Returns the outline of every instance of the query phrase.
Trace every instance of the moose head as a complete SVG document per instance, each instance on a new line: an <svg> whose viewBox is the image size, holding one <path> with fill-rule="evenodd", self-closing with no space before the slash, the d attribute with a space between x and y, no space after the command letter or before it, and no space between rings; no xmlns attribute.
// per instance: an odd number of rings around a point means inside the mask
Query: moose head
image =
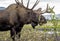
<svg viewBox="0 0 60 41"><path fill-rule="evenodd" d="M23 4L23 0L21 0L21 4L19 1L20 0L15 0L17 4L17 8L18 6L17 10L19 11L16 11L21 13L19 14L20 16L22 19L20 19L21 22L23 18L24 23L25 22L28 21L26 22L35 21L36 22L39 21L38 17L42 14L40 13L44 13L39 10L36 11L32 9L36 8L34 7L37 6L40 1L41 0L37 0L31 9L27 8L29 7L29 1L31 0L28 0L27 6L26 8ZM29 20L28 18L29 16ZM36 21L36 20L37 20L38 21Z"/></svg>

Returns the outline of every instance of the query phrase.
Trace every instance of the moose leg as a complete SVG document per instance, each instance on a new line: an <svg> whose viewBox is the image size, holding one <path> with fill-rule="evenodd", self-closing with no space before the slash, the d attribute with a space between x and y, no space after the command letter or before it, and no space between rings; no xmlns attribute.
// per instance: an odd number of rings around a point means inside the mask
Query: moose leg
<svg viewBox="0 0 60 41"><path fill-rule="evenodd" d="M18 37L18 39L20 39L21 31L23 27L23 24L20 24L20 25L16 27L16 34Z"/></svg>
<svg viewBox="0 0 60 41"><path fill-rule="evenodd" d="M10 32L11 36L11 37L13 40L14 41L15 41L15 36L16 32L14 28L12 28Z"/></svg>
<svg viewBox="0 0 60 41"><path fill-rule="evenodd" d="M16 29L16 33L18 40L20 37L20 33L22 28L18 28Z"/></svg>

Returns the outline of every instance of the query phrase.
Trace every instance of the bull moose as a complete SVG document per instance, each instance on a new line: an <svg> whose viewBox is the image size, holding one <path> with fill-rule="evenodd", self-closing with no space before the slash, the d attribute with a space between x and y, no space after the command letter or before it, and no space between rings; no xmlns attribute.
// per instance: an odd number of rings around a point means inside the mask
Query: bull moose
<svg viewBox="0 0 60 41"><path fill-rule="evenodd" d="M29 5L29 0L28 0L27 7L26 7L23 5L23 0L21 0L21 3L19 2L19 0L15 0L16 1L16 4L12 4L8 6L6 9L1 12L0 12L0 31L7 31L7 30L10 30L10 33L13 40L13 41L15 41L15 35L17 35L18 34L18 39L20 37L20 34L17 33L21 32L22 29L23 28L24 24L31 24L34 29L36 25L38 25L40 23L41 26L43 23L47 23L47 21L46 21L45 17L40 14L45 13L46 11L44 12L39 11L39 12L41 12L41 13L39 13L34 10L33 10L35 6L39 3L39 0L36 1L36 3L34 5L31 9L28 8ZM14 37L12 37L13 35ZM47 11L48 12L48 10ZM39 17L41 17L39 18ZM37 10L38 11L38 10ZM41 23L42 23L42 24Z"/></svg>

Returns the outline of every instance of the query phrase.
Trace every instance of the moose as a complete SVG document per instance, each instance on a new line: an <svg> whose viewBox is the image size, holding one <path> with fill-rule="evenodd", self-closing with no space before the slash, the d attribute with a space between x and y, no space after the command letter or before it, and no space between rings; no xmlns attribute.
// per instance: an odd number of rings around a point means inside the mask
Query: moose
<svg viewBox="0 0 60 41"><path fill-rule="evenodd" d="M15 0L16 4L12 4L7 7L6 9L1 12L0 13L0 31L6 31L10 30L11 37L13 40L14 41L15 41L15 35L18 35L18 39L20 37L21 33L19 34L17 33L21 32L22 28L23 28L24 24L31 24L31 25L35 30L35 25L36 27L39 23L40 25L47 23L46 19L45 18L42 14L46 12L50 12L47 10L43 11L45 12L38 10L32 10L36 7L35 6L41 1L37 0L34 5L31 9L28 8L29 4L29 1L31 0L28 0L27 6L26 8L23 4L23 0L21 0L21 2L18 1L20 0ZM38 13L38 11L39 11L39 12ZM40 18L39 19L39 17L40 17ZM41 23L42 23L42 24L41 24Z"/></svg>

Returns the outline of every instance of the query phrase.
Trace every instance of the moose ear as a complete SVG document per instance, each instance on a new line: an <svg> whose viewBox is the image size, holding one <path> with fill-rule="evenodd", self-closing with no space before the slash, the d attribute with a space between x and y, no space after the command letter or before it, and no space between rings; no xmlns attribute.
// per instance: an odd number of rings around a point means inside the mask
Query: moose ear
<svg viewBox="0 0 60 41"><path fill-rule="evenodd" d="M34 10L34 12L40 15L45 13L45 10L42 11L42 8L38 8L40 9Z"/></svg>

